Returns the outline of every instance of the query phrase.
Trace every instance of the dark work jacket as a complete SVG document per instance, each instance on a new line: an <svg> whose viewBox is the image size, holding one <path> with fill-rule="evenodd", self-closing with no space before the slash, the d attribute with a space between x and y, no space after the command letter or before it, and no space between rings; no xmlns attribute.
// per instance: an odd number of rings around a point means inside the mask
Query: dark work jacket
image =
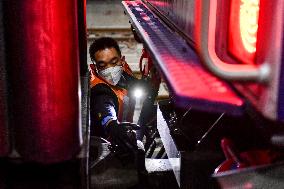
<svg viewBox="0 0 284 189"><path fill-rule="evenodd" d="M135 102L133 98L129 98L128 94L128 90L131 85L137 80L132 74L131 70L123 71L121 78L116 86L110 84L98 75L94 71L91 66L91 74L90 85L91 89L90 100L90 107L91 129L91 135L96 136L107 137L105 130L105 124L111 119L121 121L127 121L132 122Z"/></svg>

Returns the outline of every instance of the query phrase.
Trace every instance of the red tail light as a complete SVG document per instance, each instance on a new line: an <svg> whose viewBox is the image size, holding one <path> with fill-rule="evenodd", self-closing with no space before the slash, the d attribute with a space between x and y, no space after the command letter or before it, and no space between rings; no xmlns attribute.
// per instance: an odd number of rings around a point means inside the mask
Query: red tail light
<svg viewBox="0 0 284 189"><path fill-rule="evenodd" d="M229 33L228 45L230 53L241 61L245 63L253 63L255 58L257 38L258 27L258 23L260 4L260 0L231 0L230 12Z"/></svg>

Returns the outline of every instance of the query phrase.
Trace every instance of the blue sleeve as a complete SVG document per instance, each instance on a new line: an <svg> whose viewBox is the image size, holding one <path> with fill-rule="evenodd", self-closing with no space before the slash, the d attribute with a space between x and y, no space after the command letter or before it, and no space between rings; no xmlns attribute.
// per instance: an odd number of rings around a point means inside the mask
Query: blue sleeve
<svg viewBox="0 0 284 189"><path fill-rule="evenodd" d="M99 120L102 126L105 127L106 123L110 120L117 120L117 115L115 109L115 107L113 101L112 103L113 99L106 95L106 96L101 95L96 97L97 101L95 101L95 113L96 111L99 115L100 113L100 120Z"/></svg>

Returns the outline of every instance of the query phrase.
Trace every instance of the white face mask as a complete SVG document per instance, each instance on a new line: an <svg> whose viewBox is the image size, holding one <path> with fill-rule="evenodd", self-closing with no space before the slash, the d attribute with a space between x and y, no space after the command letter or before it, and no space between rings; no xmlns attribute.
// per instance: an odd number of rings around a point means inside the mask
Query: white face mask
<svg viewBox="0 0 284 189"><path fill-rule="evenodd" d="M121 66L113 66L115 67L110 67L106 69L102 70L98 72L99 74L100 75L111 84L114 85L116 85L120 79L123 71Z"/></svg>

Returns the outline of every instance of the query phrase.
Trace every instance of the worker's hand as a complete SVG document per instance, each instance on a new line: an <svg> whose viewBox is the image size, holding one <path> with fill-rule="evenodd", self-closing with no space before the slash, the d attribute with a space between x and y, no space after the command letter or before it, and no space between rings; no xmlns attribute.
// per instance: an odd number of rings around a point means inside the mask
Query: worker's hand
<svg viewBox="0 0 284 189"><path fill-rule="evenodd" d="M139 130L140 128L140 126L134 123L128 122L122 122L118 123L118 124L127 130Z"/></svg>
<svg viewBox="0 0 284 189"><path fill-rule="evenodd" d="M133 131L141 128L136 124L127 122L122 122L120 123L116 120L112 120L107 126L107 133L109 134L110 138L111 144L110 148L112 152L136 152L137 150L137 148L136 133Z"/></svg>

